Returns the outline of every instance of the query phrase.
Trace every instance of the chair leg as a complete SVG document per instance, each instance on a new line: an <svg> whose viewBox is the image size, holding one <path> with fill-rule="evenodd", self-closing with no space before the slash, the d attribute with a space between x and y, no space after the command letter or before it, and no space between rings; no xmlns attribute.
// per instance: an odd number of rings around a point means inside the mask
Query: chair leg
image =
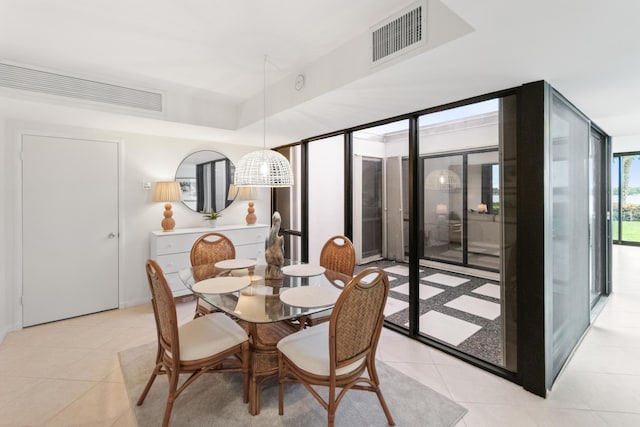
<svg viewBox="0 0 640 427"><path fill-rule="evenodd" d="M374 359L370 357L367 368L369 375L370 379L375 387L375 392L378 398L385 415L390 426L395 426L395 423L393 419L387 406L381 391L380 386L379 377L378 377Z"/></svg>
<svg viewBox="0 0 640 427"><path fill-rule="evenodd" d="M376 387L376 395L377 395L388 422L389 426L395 426L395 423L384 399L381 391L379 387Z"/></svg>
<svg viewBox="0 0 640 427"><path fill-rule="evenodd" d="M249 385L250 379L249 374L250 354L249 343L247 342L242 345L242 370L244 378L244 403L249 403Z"/></svg>
<svg viewBox="0 0 640 427"><path fill-rule="evenodd" d="M284 363L283 358L281 353L278 353L278 362L279 368L278 372L279 372L278 378L279 386L279 415L283 415L284 399L284 380L285 374L284 369Z"/></svg>
<svg viewBox="0 0 640 427"><path fill-rule="evenodd" d="M172 411L173 405L177 397L177 391L179 379L179 372L168 372L169 380L169 394L167 400L163 422L162 427L168 427Z"/></svg>
<svg viewBox="0 0 640 427"><path fill-rule="evenodd" d="M329 387L329 391L327 411L328 419L328 427L333 427L335 420L335 414L337 407L335 399L335 385Z"/></svg>
<svg viewBox="0 0 640 427"><path fill-rule="evenodd" d="M174 399L173 400L171 395L167 400L167 402L164 416L162 426L164 427L168 427L171 415Z"/></svg>
<svg viewBox="0 0 640 427"><path fill-rule="evenodd" d="M157 364L152 373L151 376L148 381L146 386L138 400L137 403L138 406L142 405L155 379L160 371L162 367L161 363Z"/></svg>

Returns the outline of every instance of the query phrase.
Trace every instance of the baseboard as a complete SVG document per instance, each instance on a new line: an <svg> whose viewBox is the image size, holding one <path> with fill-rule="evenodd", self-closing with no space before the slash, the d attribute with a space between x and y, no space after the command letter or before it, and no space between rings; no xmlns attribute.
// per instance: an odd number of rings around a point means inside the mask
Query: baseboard
<svg viewBox="0 0 640 427"><path fill-rule="evenodd" d="M142 298L125 301L120 301L119 304L119 308L122 309L131 307L144 304L150 303L151 299L148 297L145 298Z"/></svg>

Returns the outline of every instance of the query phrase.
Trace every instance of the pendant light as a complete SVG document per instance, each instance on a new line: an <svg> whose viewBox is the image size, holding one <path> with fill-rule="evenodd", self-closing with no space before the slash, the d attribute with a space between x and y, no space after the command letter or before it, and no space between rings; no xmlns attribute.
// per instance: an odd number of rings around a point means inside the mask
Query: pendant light
<svg viewBox="0 0 640 427"><path fill-rule="evenodd" d="M444 190L446 191L459 189L461 185L460 177L453 171L448 169L439 169L431 172L427 175L425 185L427 189L432 190Z"/></svg>
<svg viewBox="0 0 640 427"><path fill-rule="evenodd" d="M291 187L293 184L293 175L289 161L280 153L266 148L266 67L267 57L265 54L264 61L264 67L263 112L264 116L263 125L263 150L251 152L242 157L236 165L234 177L234 184L238 187Z"/></svg>

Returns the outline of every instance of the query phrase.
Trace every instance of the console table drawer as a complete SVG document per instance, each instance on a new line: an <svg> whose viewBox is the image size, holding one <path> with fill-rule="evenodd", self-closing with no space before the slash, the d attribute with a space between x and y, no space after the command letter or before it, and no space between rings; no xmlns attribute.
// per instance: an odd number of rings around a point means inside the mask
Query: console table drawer
<svg viewBox="0 0 640 427"><path fill-rule="evenodd" d="M151 259L155 259L163 270L174 296L180 296L191 292L184 287L178 275L179 270L190 267L190 252L193 245L200 236L212 232L216 232L224 235L231 240L235 248L237 258L246 258L257 259L258 263L264 263L265 240L269 230L268 225L256 224L251 226L243 225L226 225L213 228L202 228L176 229L172 232L153 231L150 236L149 254Z"/></svg>
<svg viewBox="0 0 640 427"><path fill-rule="evenodd" d="M159 236L157 239L157 245L156 250L158 255L178 253L186 252L189 253L194 243L201 234L187 234L168 236Z"/></svg>
<svg viewBox="0 0 640 427"><path fill-rule="evenodd" d="M250 227L249 228L240 230L234 230L220 231L220 233L225 235L233 242L236 247L243 245L261 244L264 246L266 238L268 233L268 229L264 228L259 228L255 229Z"/></svg>
<svg viewBox="0 0 640 427"><path fill-rule="evenodd" d="M190 267L190 260L189 253L178 253L180 254L161 255L157 256L156 260L162 269L164 273L172 273L177 272L181 269L188 268Z"/></svg>

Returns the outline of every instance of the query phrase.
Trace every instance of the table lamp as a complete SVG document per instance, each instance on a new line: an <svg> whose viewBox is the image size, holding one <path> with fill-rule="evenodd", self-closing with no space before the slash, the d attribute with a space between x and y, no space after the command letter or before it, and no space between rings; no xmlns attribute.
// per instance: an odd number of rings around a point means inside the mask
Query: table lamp
<svg viewBox="0 0 640 427"><path fill-rule="evenodd" d="M240 200L248 200L248 213L245 218L247 225L252 225L256 223L257 219L255 212L254 204L253 200L257 199L257 189L253 187L237 187L233 184L230 184L228 195L228 200L234 200L236 197Z"/></svg>
<svg viewBox="0 0 640 427"><path fill-rule="evenodd" d="M447 207L448 206L442 203L436 206L436 214L441 215L447 215L449 212Z"/></svg>
<svg viewBox="0 0 640 427"><path fill-rule="evenodd" d="M164 232L174 231L175 221L172 217L173 215L171 202L182 200L182 193L178 182L172 181L161 181L156 183L152 201L157 202L165 202L164 218L161 223Z"/></svg>

